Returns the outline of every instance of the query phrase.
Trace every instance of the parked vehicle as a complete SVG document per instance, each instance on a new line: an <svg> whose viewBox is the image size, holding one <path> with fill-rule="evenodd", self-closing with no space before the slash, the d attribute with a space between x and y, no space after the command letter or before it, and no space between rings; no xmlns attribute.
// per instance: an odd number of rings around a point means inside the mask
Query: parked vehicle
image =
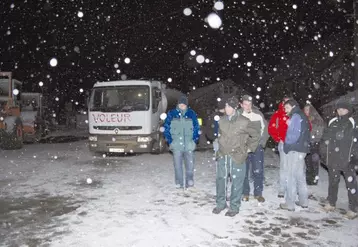
<svg viewBox="0 0 358 247"><path fill-rule="evenodd" d="M0 79L0 89L1 87L0 96L0 144L3 149L18 149L22 148L24 142L35 142L46 136L48 133L48 128L44 116L42 94L38 93L33 93L21 92L21 87L22 83L12 77L12 72L0 72L0 76L6 79Z"/></svg>
<svg viewBox="0 0 358 247"><path fill-rule="evenodd" d="M147 152L159 154L165 151L167 146L161 129L163 121L160 116L167 111L168 105L175 105L180 93L169 93L164 84L160 81L142 80L126 80L122 81L99 82L94 85L92 91L88 104L89 138L89 150L95 153L142 153Z"/></svg>

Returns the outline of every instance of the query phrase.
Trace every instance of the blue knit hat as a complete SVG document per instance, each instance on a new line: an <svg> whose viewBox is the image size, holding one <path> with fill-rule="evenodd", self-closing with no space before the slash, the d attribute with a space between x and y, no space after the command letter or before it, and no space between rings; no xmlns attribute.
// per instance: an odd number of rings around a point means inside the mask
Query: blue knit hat
<svg viewBox="0 0 358 247"><path fill-rule="evenodd" d="M178 101L178 104L183 104L188 105L188 98L184 95L180 96L180 97Z"/></svg>

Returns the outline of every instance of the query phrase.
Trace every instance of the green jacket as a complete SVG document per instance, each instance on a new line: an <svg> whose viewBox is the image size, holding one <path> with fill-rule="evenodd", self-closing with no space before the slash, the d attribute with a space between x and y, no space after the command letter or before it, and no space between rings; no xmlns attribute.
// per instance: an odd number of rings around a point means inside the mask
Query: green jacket
<svg viewBox="0 0 358 247"><path fill-rule="evenodd" d="M260 125L256 123L252 123L249 119L241 115L236 111L229 121L229 116L225 116L220 119L219 126L219 136L218 140L219 146L218 154L220 158L228 154L237 164L241 164L245 163L247 157L249 152L255 151L258 147L261 136L260 129Z"/></svg>
<svg viewBox="0 0 358 247"><path fill-rule="evenodd" d="M182 111L178 108L168 111L167 117L164 124L164 135L168 144L169 144L172 151L194 151L196 147L196 143L199 141L200 135L200 128L197 117L196 113L189 107L186 111Z"/></svg>

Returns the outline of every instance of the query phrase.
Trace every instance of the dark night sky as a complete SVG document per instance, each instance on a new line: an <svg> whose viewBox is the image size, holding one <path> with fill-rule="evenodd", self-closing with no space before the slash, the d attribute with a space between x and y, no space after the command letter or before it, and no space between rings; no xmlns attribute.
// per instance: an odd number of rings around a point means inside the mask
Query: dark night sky
<svg viewBox="0 0 358 247"><path fill-rule="evenodd" d="M329 35L352 28L352 24L348 23L346 15L352 13L352 1L312 1L224 1L224 10L218 12L223 22L222 30L213 29L206 24L204 18L213 11L214 1L174 0L156 0L150 1L128 0L101 0L91 1L59 0L15 1L3 0L0 4L0 54L0 71L14 71L16 78L25 82L25 90L39 91L38 82L43 81L47 91L81 100L79 88L89 89L96 81L120 79L124 73L129 79L148 77L163 79L172 78L171 87L182 88L186 91L193 86L199 87L216 81L217 76L222 79L231 78L246 87L248 91L254 90L252 84L258 86L264 82L268 74L276 64L282 62L281 58L309 43L315 42L314 36L320 34L323 39ZM188 63L189 57L190 50L195 50L212 61L201 65L194 62ZM48 61L54 57L58 59L58 65L52 68ZM193 12L191 16L184 16L183 11L188 6ZM129 64L123 63L126 56L132 60ZM84 13L83 19L78 17L78 10ZM252 61L252 67L246 67L247 61ZM238 59L233 59L234 52L239 54ZM258 82L258 73L264 78ZM122 73L116 72L115 63ZM295 3L299 8L292 8Z"/></svg>

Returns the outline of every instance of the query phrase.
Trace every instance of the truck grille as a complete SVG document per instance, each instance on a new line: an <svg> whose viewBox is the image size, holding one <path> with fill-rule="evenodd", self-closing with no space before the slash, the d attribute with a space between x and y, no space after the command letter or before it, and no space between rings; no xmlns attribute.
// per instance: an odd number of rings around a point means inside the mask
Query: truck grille
<svg viewBox="0 0 358 247"><path fill-rule="evenodd" d="M93 126L94 129L99 130L113 130L117 129L122 130L138 130L142 129L142 126Z"/></svg>

